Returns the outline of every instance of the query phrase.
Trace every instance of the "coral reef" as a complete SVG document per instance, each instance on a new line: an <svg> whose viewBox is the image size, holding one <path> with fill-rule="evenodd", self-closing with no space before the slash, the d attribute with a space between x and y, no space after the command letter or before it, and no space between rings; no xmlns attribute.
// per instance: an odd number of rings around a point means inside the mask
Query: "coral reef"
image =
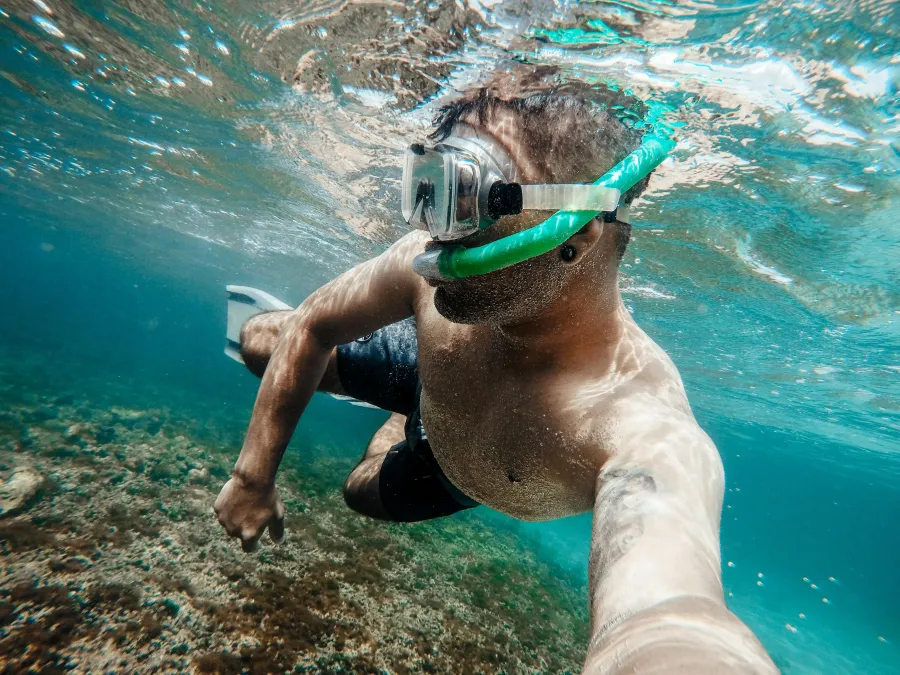
<svg viewBox="0 0 900 675"><path fill-rule="evenodd" d="M9 361L0 359L0 473L27 488L14 511L0 517L0 672L391 673L578 673L587 641L586 588L540 559L512 533L490 525L476 511L417 525L386 524L359 517L344 506L339 488L352 463L346 450L292 448L281 475L280 489L288 509L288 539L280 547L265 543L257 554L245 554L217 526L210 507L233 461L234 431L194 410L129 408L111 404L118 392L111 383L102 397L28 389Z"/></svg>

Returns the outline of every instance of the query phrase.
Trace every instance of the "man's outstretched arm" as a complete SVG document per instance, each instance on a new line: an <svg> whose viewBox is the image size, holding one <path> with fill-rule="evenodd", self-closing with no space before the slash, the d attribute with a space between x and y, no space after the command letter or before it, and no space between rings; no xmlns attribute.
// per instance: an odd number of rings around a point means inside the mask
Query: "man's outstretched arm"
<svg viewBox="0 0 900 675"><path fill-rule="evenodd" d="M598 478L590 559L590 579L592 634L584 675L654 674L725 675L771 674L779 672L756 637L725 605L721 581L719 528L725 477L717 450L692 417L650 401L622 401L624 413L617 434L618 453L607 462Z"/></svg>
<svg viewBox="0 0 900 675"><path fill-rule="evenodd" d="M333 348L412 315L417 290L421 282L411 269L411 260L421 247L421 237L414 233L403 238L382 255L354 268L315 292L296 309L282 327L280 336L263 375L247 434L231 480L222 489L214 507L219 520L230 535L240 538L245 550L252 550L267 526L274 541L283 537L284 508L275 489L275 474L299 419L321 380Z"/></svg>

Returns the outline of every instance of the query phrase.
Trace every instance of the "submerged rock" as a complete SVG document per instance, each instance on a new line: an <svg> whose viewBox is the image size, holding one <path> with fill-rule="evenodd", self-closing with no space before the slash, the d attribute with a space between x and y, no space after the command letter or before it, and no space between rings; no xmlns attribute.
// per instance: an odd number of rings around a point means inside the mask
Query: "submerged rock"
<svg viewBox="0 0 900 675"><path fill-rule="evenodd" d="M13 470L7 479L0 481L0 517L8 516L21 510L35 497L43 482L42 477L29 467L18 467Z"/></svg>
<svg viewBox="0 0 900 675"><path fill-rule="evenodd" d="M81 443L96 442L95 433L92 427L88 424L82 422L78 422L71 425L66 429L65 436L68 441Z"/></svg>
<svg viewBox="0 0 900 675"><path fill-rule="evenodd" d="M205 467L201 468L192 468L188 473L188 478L190 482L199 483L207 482L210 478L209 470Z"/></svg>

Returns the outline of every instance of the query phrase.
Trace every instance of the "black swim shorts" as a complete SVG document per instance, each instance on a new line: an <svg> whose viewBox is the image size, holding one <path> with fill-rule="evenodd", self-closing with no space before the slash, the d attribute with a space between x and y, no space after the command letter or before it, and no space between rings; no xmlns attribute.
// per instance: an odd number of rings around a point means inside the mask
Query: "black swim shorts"
<svg viewBox="0 0 900 675"><path fill-rule="evenodd" d="M381 329L368 336L337 348L337 371L343 389L348 395L381 408L406 415L405 440L393 446L386 455L379 474L379 493L383 507L392 520L399 522L415 522L449 515L477 505L449 481L436 461L421 422L419 407L421 388L417 366L418 344L414 319L410 318Z"/></svg>

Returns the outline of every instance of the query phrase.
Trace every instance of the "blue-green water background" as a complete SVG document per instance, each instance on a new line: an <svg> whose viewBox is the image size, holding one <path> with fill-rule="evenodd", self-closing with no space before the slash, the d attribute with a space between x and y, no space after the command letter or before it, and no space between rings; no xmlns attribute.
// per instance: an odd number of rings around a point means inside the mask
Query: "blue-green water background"
<svg viewBox="0 0 900 675"><path fill-rule="evenodd" d="M622 268L625 297L636 318L679 365L699 420L723 453L728 481L722 532L724 579L730 607L756 631L778 662L790 673L900 673L900 300L900 199L898 195L898 17L891 4L853 4L531 3L527 22L498 4L467 37L438 96L506 56L562 66L571 77L632 82L636 93L682 109L682 142L643 204L642 221ZM179 406L224 428L238 449L257 382L222 355L225 283L260 286L291 302L383 247L402 231L397 206L398 151L409 131L424 129L434 99L411 109L342 83L340 67L327 93L294 91L278 77L282 61L296 62L299 53L287 40L268 61L259 56L260 35L282 34L289 22L316 16L323 6L161 3L142 15L125 3L79 3L52 8L25 2L0 6L0 356L35 355L59 365L64 382L100 399L108 382L130 387L133 406ZM322 397L309 410L297 433L326 440L355 458L383 415ZM588 516L547 524L520 524L484 510L483 517L518 532L574 575L585 575L589 527Z"/></svg>

